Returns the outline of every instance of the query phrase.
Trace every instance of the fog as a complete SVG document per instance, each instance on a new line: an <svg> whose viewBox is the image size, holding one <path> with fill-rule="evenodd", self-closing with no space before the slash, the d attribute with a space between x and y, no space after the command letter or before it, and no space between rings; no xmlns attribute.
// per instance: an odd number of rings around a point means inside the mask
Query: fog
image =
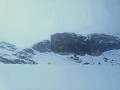
<svg viewBox="0 0 120 90"><path fill-rule="evenodd" d="M46 39L50 39L50 36L55 33L60 32L74 32L78 34L82 34L97 33L120 33L120 1L118 0L0 0L0 41L4 41L9 42L16 45L17 47L22 48L30 47L34 44L38 42Z"/></svg>

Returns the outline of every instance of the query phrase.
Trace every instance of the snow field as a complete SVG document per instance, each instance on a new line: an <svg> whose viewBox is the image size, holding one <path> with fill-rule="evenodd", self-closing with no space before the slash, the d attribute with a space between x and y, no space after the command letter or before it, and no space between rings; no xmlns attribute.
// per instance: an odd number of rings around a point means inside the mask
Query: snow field
<svg viewBox="0 0 120 90"><path fill-rule="evenodd" d="M92 65L94 66L89 65L85 66L81 65L56 65L52 64L48 65L49 64L33 65L6 65L2 64L1 66L0 64L0 72L1 70L0 77L0 90L120 90L120 84L119 86L120 80L120 66L104 66Z"/></svg>

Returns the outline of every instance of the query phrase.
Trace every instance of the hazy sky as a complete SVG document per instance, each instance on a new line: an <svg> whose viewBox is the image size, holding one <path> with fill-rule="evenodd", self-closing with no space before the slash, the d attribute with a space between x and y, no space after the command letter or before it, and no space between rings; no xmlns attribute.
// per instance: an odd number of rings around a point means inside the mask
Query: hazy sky
<svg viewBox="0 0 120 90"><path fill-rule="evenodd" d="M120 0L0 0L0 41L5 41L10 42L21 48L29 47L35 43L45 39L49 39L50 35L57 32L75 32L80 34L93 33L97 33L95 32L102 33L120 33Z"/></svg>

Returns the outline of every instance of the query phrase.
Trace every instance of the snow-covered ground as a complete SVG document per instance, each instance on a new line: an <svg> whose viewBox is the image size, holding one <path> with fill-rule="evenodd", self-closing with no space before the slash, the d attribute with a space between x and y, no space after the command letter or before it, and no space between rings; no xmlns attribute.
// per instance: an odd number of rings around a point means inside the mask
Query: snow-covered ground
<svg viewBox="0 0 120 90"><path fill-rule="evenodd" d="M69 58L74 56L72 55L61 55L53 53L44 53L34 52L37 54L32 57L32 58L38 62L40 64L34 65L26 65L22 64L18 65L19 64L12 65L4 64L0 64L0 90L120 90L120 84L119 86L120 80L120 65L114 63L120 61L119 60L119 55L119 50L114 50L103 53L101 56L97 57L87 55L85 56L78 56L82 61L81 63L77 63L73 60ZM112 65L110 61L113 60L118 60L118 61L113 62L113 64ZM89 62L91 64L84 65L85 62ZM105 59L102 58L108 58L107 62L103 60ZM101 64L98 64L98 63L101 59ZM94 60L94 64L92 64L93 62Z"/></svg>
<svg viewBox="0 0 120 90"><path fill-rule="evenodd" d="M31 59L37 62L39 64L31 64L33 65L27 64L0 64L0 90L120 90L120 50L113 50L102 53L102 55L98 56L92 56L88 55L82 56L74 56L73 54L69 55L64 55L56 54L52 52L41 53L37 51L34 50L35 54L36 55L31 55ZM2 56L9 59L13 59L16 58L13 54L21 50L10 51L3 48L0 48L0 56Z"/></svg>
<svg viewBox="0 0 120 90"><path fill-rule="evenodd" d="M42 64L59 64L57 65L63 64L67 65L71 64L75 64L76 66L76 64L83 65L120 65L120 50L111 50L103 53L99 56L95 56L87 55L87 54L84 56L76 56L78 60L78 61L74 59L74 55L73 54L69 55L62 55L51 52L50 53L46 52L48 53L40 53L36 51L35 52L36 55L33 55L32 59L36 61L37 63ZM78 62L80 60L81 62L79 63L75 63Z"/></svg>
<svg viewBox="0 0 120 90"><path fill-rule="evenodd" d="M53 64L47 65L49 64L28 65L9 65L1 64L0 67L0 90L120 90L120 84L119 86L120 80L120 66L108 66L102 65L104 66L96 65L87 65L87 66L76 64L78 65L73 64L69 65L57 65Z"/></svg>

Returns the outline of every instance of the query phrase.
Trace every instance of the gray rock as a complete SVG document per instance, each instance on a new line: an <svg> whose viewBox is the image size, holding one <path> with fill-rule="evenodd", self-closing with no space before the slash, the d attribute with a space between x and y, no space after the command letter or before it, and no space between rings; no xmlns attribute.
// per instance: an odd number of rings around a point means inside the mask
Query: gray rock
<svg viewBox="0 0 120 90"><path fill-rule="evenodd" d="M31 60L24 60L18 59L10 60L1 56L0 57L0 62L4 63L5 64L37 64L35 61Z"/></svg>
<svg viewBox="0 0 120 90"><path fill-rule="evenodd" d="M51 42L49 40L45 40L36 44L32 47L33 49L42 53L45 52L50 52L51 51L50 46Z"/></svg>
<svg viewBox="0 0 120 90"><path fill-rule="evenodd" d="M57 33L51 36L51 49L53 52L65 54L74 53L74 54L83 55L88 54L94 56L98 56L102 54L100 53L104 53L103 52L115 49L120 49L120 39L117 39L119 38L111 35L101 34L94 33L96 34L91 34L86 37L81 35L79 35L72 33Z"/></svg>
<svg viewBox="0 0 120 90"><path fill-rule="evenodd" d="M77 36L79 35L72 33L58 33L51 36L51 49L53 52L62 53L73 53L81 55L84 55L86 52L86 42L85 39L87 38L81 35Z"/></svg>
<svg viewBox="0 0 120 90"><path fill-rule="evenodd" d="M10 51L14 51L17 50L16 46L7 42L0 42L0 48L5 49Z"/></svg>

